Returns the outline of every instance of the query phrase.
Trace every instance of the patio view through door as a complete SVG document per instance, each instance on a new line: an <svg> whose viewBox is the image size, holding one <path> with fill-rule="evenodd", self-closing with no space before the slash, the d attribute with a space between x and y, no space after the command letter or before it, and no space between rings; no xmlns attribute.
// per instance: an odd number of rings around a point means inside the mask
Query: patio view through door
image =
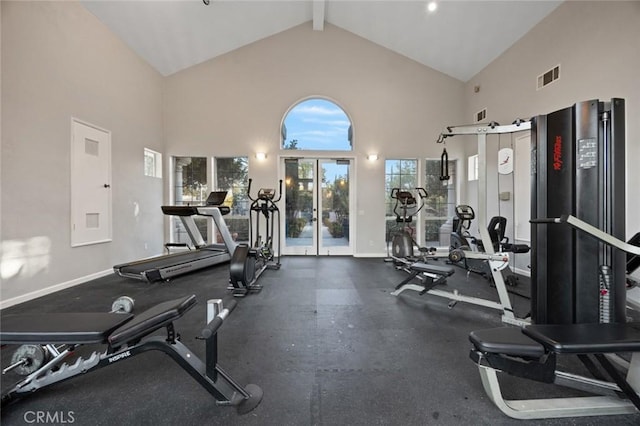
<svg viewBox="0 0 640 426"><path fill-rule="evenodd" d="M352 229L351 200L351 160L340 159L296 158L284 160L285 178L285 189L284 200L285 206L284 223L283 254L296 255L353 255L352 239L350 234Z"/></svg>

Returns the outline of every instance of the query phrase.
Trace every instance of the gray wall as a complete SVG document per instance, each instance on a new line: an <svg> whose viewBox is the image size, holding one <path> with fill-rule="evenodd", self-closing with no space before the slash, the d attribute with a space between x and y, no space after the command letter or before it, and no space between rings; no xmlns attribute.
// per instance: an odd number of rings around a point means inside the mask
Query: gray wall
<svg viewBox="0 0 640 426"><path fill-rule="evenodd" d="M627 212L640 210L640 173L631 161L640 158L640 124L637 119L640 106L640 49L640 2L565 2L515 45L466 84L450 78L329 24L323 32L313 32L310 22L164 79L131 51L79 4L71 2L0 2L2 57L0 241L1 307L107 272L114 264L162 252L164 221L158 206L169 199L168 161L171 155L216 156L249 155L251 175L259 185L271 185L278 177L279 125L287 109L302 98L319 94L333 99L352 116L355 132L358 225L356 247L357 255L383 255L384 158L415 157L439 157L442 147L433 143L444 125L469 122L474 112L487 106L490 119L509 124L514 118L549 112L585 99L623 97L627 99ZM73 116L112 131L114 222L113 242L71 249L69 211L70 120ZM162 181L142 176L144 146L164 153L165 177ZM446 141L450 157L462 159L459 170L465 184L466 155L473 153L475 144L458 138ZM562 67L561 79L539 92L535 88L535 77L559 63ZM461 201L473 200L474 188L460 188ZM255 151L266 151L270 157L262 164L252 159ZM369 152L379 152L381 158L373 164L364 159ZM628 235L639 230L629 213Z"/></svg>
<svg viewBox="0 0 640 426"><path fill-rule="evenodd" d="M158 209L162 199L162 180L143 177L143 146L162 151L162 77L128 48L82 6L74 2L2 2L2 150L1 191L2 207L0 267L3 305L39 295L49 287L61 288L73 284L80 278L108 271L116 264L162 251L162 216ZM70 128L71 116L112 131L113 242L70 248Z"/></svg>
<svg viewBox="0 0 640 426"><path fill-rule="evenodd" d="M461 82L424 66L327 23L323 32L313 31L309 22L166 78L164 102L164 116L167 156L188 154L206 156L250 155L249 172L257 187L274 185L278 178L278 156L284 154L280 149L280 125L288 109L303 98L320 95L335 100L353 120L357 207L355 252L360 256L384 254L384 158L440 158L442 147L434 142L445 123L460 122L463 103ZM256 151L268 152L267 162L260 163L252 157ZM381 158L373 164L366 160L366 155L372 152L379 153ZM450 151L451 159L459 154L453 147ZM350 156L344 153L319 153L317 154Z"/></svg>
<svg viewBox="0 0 640 426"><path fill-rule="evenodd" d="M640 173L636 164L640 155L640 88L640 2L613 1L595 2L567 1L559 7L506 52L468 82L465 87L466 117L472 117L474 113L486 107L488 111L488 119L497 121L502 124L509 124L516 118L524 118L547 113L570 106L577 102L592 99L608 100L614 97L626 98L626 116L627 232L629 237L640 230L635 215L629 214L640 210ZM560 79L540 90L536 90L536 77L559 64L561 68ZM474 93L474 86L480 86L480 93ZM498 200L495 191L492 200ZM512 208L508 205L504 205L508 211ZM490 174L497 176L495 169ZM502 144L508 142L503 137Z"/></svg>

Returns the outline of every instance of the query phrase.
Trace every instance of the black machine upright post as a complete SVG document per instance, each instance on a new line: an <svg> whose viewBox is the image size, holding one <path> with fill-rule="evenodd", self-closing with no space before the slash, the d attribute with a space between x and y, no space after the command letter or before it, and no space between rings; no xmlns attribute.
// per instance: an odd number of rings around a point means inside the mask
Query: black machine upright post
<svg viewBox="0 0 640 426"><path fill-rule="evenodd" d="M609 102L594 100L578 103L571 107L532 119L532 204L531 218L538 219L571 214L620 239L625 240L625 202L624 99L613 99ZM625 254L570 228L545 225L532 225L532 318L534 322L556 324L609 322L625 322L626 289L625 284Z"/></svg>

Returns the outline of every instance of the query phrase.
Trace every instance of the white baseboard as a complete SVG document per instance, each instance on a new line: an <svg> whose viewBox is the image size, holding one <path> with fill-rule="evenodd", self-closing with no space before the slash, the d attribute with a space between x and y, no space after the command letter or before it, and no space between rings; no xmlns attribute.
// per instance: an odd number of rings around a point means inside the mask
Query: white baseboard
<svg viewBox="0 0 640 426"><path fill-rule="evenodd" d="M354 254L353 257L358 258L383 258L387 256L383 253L356 253L358 254Z"/></svg>
<svg viewBox="0 0 640 426"><path fill-rule="evenodd" d="M65 289L79 285L95 279L113 274L113 269L109 269L72 280L54 285L43 289L38 290L22 295L14 297L10 299L0 301L0 310L43 296Z"/></svg>
<svg viewBox="0 0 640 426"><path fill-rule="evenodd" d="M529 277L531 276L531 272L530 269L513 268L512 270L516 273L523 276Z"/></svg>

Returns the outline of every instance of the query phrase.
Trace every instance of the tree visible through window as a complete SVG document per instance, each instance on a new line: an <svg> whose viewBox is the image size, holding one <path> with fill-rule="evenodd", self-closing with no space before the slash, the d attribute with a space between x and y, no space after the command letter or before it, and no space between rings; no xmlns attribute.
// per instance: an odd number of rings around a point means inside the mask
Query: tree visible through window
<svg viewBox="0 0 640 426"><path fill-rule="evenodd" d="M224 204L231 208L230 214L224 217L225 222L234 238L239 241L248 241L249 209L250 202L247 197L248 177L248 157L232 157L228 158L215 158L215 180L217 190L224 190L228 191L227 197Z"/></svg>
<svg viewBox="0 0 640 426"><path fill-rule="evenodd" d="M174 189L173 193L175 205L203 205L209 194L209 188L207 178L207 157L173 157ZM186 243L191 246L193 243L188 236L179 218L174 216L172 218L172 242L177 243ZM206 243L208 235L206 218L196 216L194 219L203 237Z"/></svg>
<svg viewBox="0 0 640 426"><path fill-rule="evenodd" d="M389 159L385 161L385 181L386 231L385 229L386 241L389 242L393 237L394 231L399 229L399 224L396 223L396 216L393 211L397 200L391 199L391 192L393 188L398 188L411 190L417 187L418 181L417 169L418 163L416 159Z"/></svg>
<svg viewBox="0 0 640 426"><path fill-rule="evenodd" d="M283 121L281 129L282 149L313 150L327 150L352 151L352 124L344 110L334 103L325 99L314 98L303 101L291 108Z"/></svg>
<svg viewBox="0 0 640 426"><path fill-rule="evenodd" d="M455 214L456 196L456 162L452 160L448 162L448 173L450 177L448 181L441 181L440 178L441 171L440 166L440 159L427 159L425 169L425 188L428 194L424 215L425 223L425 246L448 246L452 224L452 219Z"/></svg>

